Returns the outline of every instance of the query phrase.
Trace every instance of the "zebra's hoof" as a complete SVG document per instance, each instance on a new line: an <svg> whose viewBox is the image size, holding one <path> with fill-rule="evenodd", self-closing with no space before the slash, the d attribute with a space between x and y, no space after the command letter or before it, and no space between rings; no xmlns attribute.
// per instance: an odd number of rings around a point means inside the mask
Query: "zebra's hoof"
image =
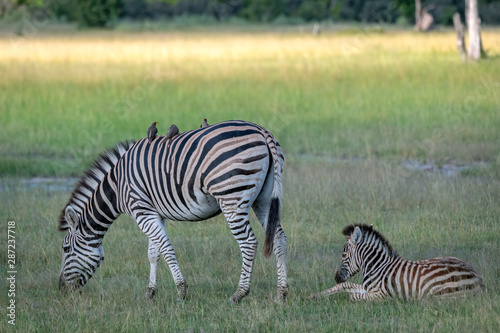
<svg viewBox="0 0 500 333"><path fill-rule="evenodd" d="M279 293L277 296L276 302L279 303L284 304L287 302L287 298L286 295L282 294Z"/></svg>
<svg viewBox="0 0 500 333"><path fill-rule="evenodd" d="M250 290L251 289L245 289L238 287L238 288L234 294L229 298L228 303L232 304L236 304L240 302L241 300L242 299L249 294Z"/></svg>
<svg viewBox="0 0 500 333"><path fill-rule="evenodd" d="M148 287L147 296L148 298L153 300L153 298L154 300L156 295L157 289L152 287Z"/></svg>
<svg viewBox="0 0 500 333"><path fill-rule="evenodd" d="M179 300L183 300L186 298L187 288L188 287L186 282L183 282L177 285L178 299Z"/></svg>
<svg viewBox="0 0 500 333"><path fill-rule="evenodd" d="M317 300L321 298L322 297L318 294L313 294L309 296L305 299L308 300Z"/></svg>
<svg viewBox="0 0 500 333"><path fill-rule="evenodd" d="M233 295L234 296L231 296L228 300L228 304L233 305L234 305L238 304L241 299L241 298L239 299Z"/></svg>
<svg viewBox="0 0 500 333"><path fill-rule="evenodd" d="M284 287L279 287L278 289L277 300L282 303L286 303L287 298L289 290L289 286L287 285Z"/></svg>

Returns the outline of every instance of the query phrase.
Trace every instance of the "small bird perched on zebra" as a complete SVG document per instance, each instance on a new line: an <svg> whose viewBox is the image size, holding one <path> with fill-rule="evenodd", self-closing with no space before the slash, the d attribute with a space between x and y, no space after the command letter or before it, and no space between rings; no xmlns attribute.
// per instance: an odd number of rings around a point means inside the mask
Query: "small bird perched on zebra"
<svg viewBox="0 0 500 333"><path fill-rule="evenodd" d="M148 129L148 133L147 131L149 143L151 143L154 138L155 138L158 131L156 127L156 126L158 122L153 122L151 126Z"/></svg>
<svg viewBox="0 0 500 333"><path fill-rule="evenodd" d="M174 124L172 125L171 125L165 137L167 139L169 139L175 136L179 133L179 128Z"/></svg>
<svg viewBox="0 0 500 333"><path fill-rule="evenodd" d="M463 295L467 292L476 291L484 287L482 278L477 269L470 264L460 259L452 257L443 257L417 261L406 260L398 255L384 237L371 226L360 224L346 226L342 232L346 237L340 268L337 272L335 278L338 284L332 288L309 296L310 300L341 292L351 293L351 300L371 300L398 297L404 299L421 299L427 297L446 298ZM363 284L361 285L345 281L361 270L363 274Z"/></svg>
<svg viewBox="0 0 500 333"><path fill-rule="evenodd" d="M204 120L200 127L200 128L204 128L209 126L209 125L206 118L204 118Z"/></svg>

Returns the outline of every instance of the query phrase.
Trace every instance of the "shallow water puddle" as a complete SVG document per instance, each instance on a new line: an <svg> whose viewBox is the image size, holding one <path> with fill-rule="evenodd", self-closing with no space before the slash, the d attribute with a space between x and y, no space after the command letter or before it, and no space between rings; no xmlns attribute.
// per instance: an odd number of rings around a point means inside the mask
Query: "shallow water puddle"
<svg viewBox="0 0 500 333"><path fill-rule="evenodd" d="M11 190L22 190L39 189L43 189L49 191L71 191L77 182L79 178L71 177L58 178L54 177L30 177L32 178L8 179L0 179L0 192L7 192Z"/></svg>

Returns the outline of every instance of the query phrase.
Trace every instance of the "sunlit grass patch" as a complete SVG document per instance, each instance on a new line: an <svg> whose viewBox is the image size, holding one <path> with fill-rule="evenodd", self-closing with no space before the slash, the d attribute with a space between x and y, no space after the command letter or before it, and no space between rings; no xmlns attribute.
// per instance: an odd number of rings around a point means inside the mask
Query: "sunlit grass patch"
<svg viewBox="0 0 500 333"><path fill-rule="evenodd" d="M371 154L391 158L405 158L424 146L424 158L495 161L499 121L498 113L499 95L495 93L500 75L497 57L500 34L495 30L486 30L482 39L493 57L478 64L462 64L456 53L453 33L416 34L411 32L355 33L330 32L317 37L295 33L201 32L137 33L108 32L101 34L40 35L33 38L1 39L0 69L2 73L0 103L3 118L0 150L5 158L2 174L74 174L88 164L98 151L121 140L145 136L147 125L156 119L162 132L175 122L181 130L197 128L204 117L212 123L229 119L246 119L264 125L274 133L288 153L326 153L336 156L366 156ZM39 158L44 166L26 170L25 159ZM51 160L59 161L60 168L54 166ZM425 147L430 140L433 146Z"/></svg>

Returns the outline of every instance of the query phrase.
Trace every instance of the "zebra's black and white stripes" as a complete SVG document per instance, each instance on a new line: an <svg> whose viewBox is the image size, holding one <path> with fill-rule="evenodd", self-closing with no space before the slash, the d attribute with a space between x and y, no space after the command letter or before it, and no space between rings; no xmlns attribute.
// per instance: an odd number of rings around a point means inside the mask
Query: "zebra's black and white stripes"
<svg viewBox="0 0 500 333"><path fill-rule="evenodd" d="M59 220L59 230L68 230L63 245L63 259L60 281L60 286L83 286L94 273L103 257L102 239L112 222L122 213L126 213L136 220L140 228L150 239L148 254L151 265L149 291L152 296L156 290L157 266L160 255L164 257L172 273L180 298L185 298L186 285L164 225L166 219L177 221L202 221L223 212L235 239L239 245L243 260L239 284L230 301L237 302L249 292L257 241L249 222L249 214L251 207L266 231L264 251L267 257L274 249L277 258L278 272L278 296L284 300L288 291L286 263L286 237L281 227L282 174L284 159L280 146L272 134L260 126L245 121L229 121L182 133L172 138L157 136L150 143L146 137L135 143L124 143L102 154L87 173L81 178Z"/></svg>
<svg viewBox="0 0 500 333"><path fill-rule="evenodd" d="M341 292L349 292L353 300L368 300L395 297L406 299L420 299L431 296L441 298L453 297L471 291L480 290L483 286L483 281L478 271L470 264L462 260L452 257L443 257L419 261L410 261L403 258L398 255L384 237L370 226L360 224L347 226L343 231L346 238L340 267L335 278L338 284L332 288L310 296L310 298L317 298ZM363 274L363 284L361 285L345 281L361 270Z"/></svg>

